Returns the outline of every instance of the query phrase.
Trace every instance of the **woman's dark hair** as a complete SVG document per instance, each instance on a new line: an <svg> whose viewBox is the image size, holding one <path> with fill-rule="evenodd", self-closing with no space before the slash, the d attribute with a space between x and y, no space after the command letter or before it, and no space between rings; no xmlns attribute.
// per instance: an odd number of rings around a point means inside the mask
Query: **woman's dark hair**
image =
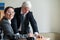
<svg viewBox="0 0 60 40"><path fill-rule="evenodd" d="M6 13L9 8L15 9L13 7L9 6L5 8L4 13Z"/></svg>

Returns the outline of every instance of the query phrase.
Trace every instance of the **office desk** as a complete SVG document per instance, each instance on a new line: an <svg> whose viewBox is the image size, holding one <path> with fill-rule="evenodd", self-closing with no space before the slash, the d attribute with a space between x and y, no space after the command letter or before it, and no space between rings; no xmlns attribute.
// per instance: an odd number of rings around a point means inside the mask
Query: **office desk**
<svg viewBox="0 0 60 40"><path fill-rule="evenodd" d="M50 38L42 38L44 39L40 38L35 39L38 40L50 40Z"/></svg>
<svg viewBox="0 0 60 40"><path fill-rule="evenodd" d="M46 38L40 39L42 38L38 38L35 40L50 40L50 38ZM23 38L18 39L21 40L28 40L24 38Z"/></svg>

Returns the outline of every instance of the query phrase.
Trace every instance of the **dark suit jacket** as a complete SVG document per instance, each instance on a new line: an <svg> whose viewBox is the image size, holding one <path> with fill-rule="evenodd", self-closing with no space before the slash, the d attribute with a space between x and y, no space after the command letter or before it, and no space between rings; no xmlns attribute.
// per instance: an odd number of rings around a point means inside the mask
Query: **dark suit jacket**
<svg viewBox="0 0 60 40"><path fill-rule="evenodd" d="M3 31L6 36L13 37L14 35L14 33L10 23L9 23L8 19L4 18L3 18L0 24Z"/></svg>
<svg viewBox="0 0 60 40"><path fill-rule="evenodd" d="M37 24L33 16L32 12L29 11L26 15L24 23L24 27L22 27L22 33L29 33L30 32L29 21L31 24L31 26L33 30L33 32L38 32ZM18 31L16 30L20 27L21 19L21 8L15 8L15 15L13 19L12 20L12 26L16 34Z"/></svg>

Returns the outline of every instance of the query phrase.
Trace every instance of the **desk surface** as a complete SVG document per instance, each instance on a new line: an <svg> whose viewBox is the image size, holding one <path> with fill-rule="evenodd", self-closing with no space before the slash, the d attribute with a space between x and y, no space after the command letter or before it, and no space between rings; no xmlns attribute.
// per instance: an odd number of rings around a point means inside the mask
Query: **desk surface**
<svg viewBox="0 0 60 40"><path fill-rule="evenodd" d="M38 40L50 40L50 38L42 38L44 39L40 38L35 39ZM21 40L26 40L28 39L22 38L18 39Z"/></svg>
<svg viewBox="0 0 60 40"><path fill-rule="evenodd" d="M40 38L35 39L38 40L50 40L50 38L42 38L44 39Z"/></svg>

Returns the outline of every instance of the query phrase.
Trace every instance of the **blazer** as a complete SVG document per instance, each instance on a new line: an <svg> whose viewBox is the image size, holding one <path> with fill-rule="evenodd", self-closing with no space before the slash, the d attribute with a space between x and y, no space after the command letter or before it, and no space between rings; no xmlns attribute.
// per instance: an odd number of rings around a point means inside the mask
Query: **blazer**
<svg viewBox="0 0 60 40"><path fill-rule="evenodd" d="M9 23L8 19L4 18L3 18L0 24L3 31L6 36L13 37L14 36L14 32L12 28L10 23Z"/></svg>
<svg viewBox="0 0 60 40"><path fill-rule="evenodd" d="M22 29L21 32L26 34L27 33L31 32L30 31L29 23L30 23L33 30L33 34L34 32L38 32L37 24L31 11L29 11L26 15L24 23L24 27L20 28ZM21 12L21 7L19 8L15 8L15 15L13 19L12 20L12 26L14 30L15 33L19 32L16 30L20 27L21 19L21 15L22 17Z"/></svg>

